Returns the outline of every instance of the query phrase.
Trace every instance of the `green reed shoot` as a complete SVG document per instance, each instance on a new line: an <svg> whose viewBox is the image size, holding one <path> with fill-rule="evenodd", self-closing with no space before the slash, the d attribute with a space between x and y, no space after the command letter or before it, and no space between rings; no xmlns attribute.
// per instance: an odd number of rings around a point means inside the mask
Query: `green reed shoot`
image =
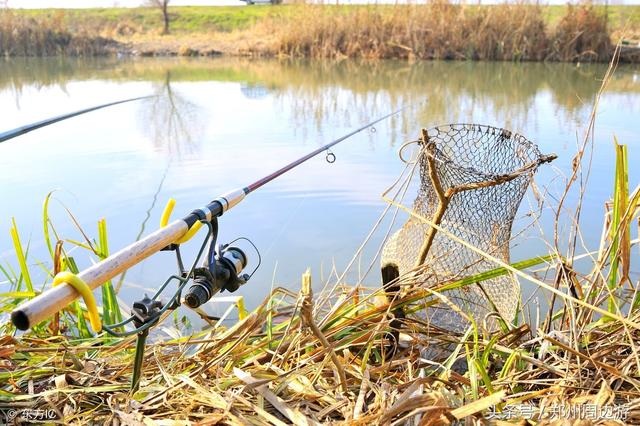
<svg viewBox="0 0 640 426"><path fill-rule="evenodd" d="M18 292L21 288L22 280L24 280L28 292L33 292L33 286L30 275L27 263L26 262L26 256L21 243L17 226L15 219L16 218L12 218L12 225L10 229L10 232L21 272L21 276L18 281L17 288ZM27 254L28 252L28 246L27 248Z"/></svg>
<svg viewBox="0 0 640 426"><path fill-rule="evenodd" d="M102 299L103 321L107 324L113 324L122 321L122 316L118 302L116 292L110 279L101 287L102 291ZM106 220L103 218L98 221L98 226L99 244L96 254L102 259L108 258L109 254Z"/></svg>

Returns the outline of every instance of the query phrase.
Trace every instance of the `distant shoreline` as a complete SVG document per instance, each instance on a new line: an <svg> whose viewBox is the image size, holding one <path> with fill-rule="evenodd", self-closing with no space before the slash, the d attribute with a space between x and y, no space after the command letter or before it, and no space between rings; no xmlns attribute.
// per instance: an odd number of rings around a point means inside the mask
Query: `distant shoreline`
<svg viewBox="0 0 640 426"><path fill-rule="evenodd" d="M640 64L640 6L579 7L518 5L457 5L440 3L428 5L379 5L317 6L311 5L170 7L171 27L170 35L160 35L161 13L149 8L0 10L0 53L5 56L102 55L150 56L233 56L389 59L425 60L436 59L532 61L605 62L610 60L617 42L624 38L621 60Z"/></svg>

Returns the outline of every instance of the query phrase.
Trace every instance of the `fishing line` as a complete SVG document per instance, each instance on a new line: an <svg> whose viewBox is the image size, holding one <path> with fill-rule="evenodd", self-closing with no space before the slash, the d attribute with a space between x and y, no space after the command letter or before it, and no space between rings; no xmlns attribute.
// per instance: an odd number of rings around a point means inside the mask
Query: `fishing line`
<svg viewBox="0 0 640 426"><path fill-rule="evenodd" d="M153 196L151 206L145 211L145 218L142 223L139 231L136 237L135 241L139 241L146 228L146 224L151 216L151 212L154 208L158 197L162 189L170 168L172 162L171 159L168 162L162 175L158 186ZM116 294L120 291L126 277L128 270L127 270L122 273L119 279L114 290L115 290Z"/></svg>
<svg viewBox="0 0 640 426"><path fill-rule="evenodd" d="M320 296L318 303L316 305L316 311L319 311L321 306L325 304L336 290L338 286L353 266L356 260L360 259L363 251L393 206L389 203L387 203L384 210L381 214L369 233L362 243L358 248L348 264L340 275L331 289L327 293L326 290L331 278L328 278L321 292L324 296ZM414 172L418 163L416 162L411 166L407 163L401 174L383 194L383 196L392 190L396 185L402 181L402 185L398 189L393 197L394 201L402 192L401 200L403 199ZM339 306L334 307L318 324L322 325L338 310ZM351 299L358 289L357 285L347 296L346 300ZM392 227L399 210L397 207L390 227ZM408 170L409 174L403 182L404 177ZM384 244L386 236L381 243ZM387 232L387 236L390 229Z"/></svg>
<svg viewBox="0 0 640 426"><path fill-rule="evenodd" d="M388 202L383 211L364 240L358 248L345 268L340 275L336 274L336 282L328 293L326 291L328 286L331 281L331 276L328 277L321 291L321 295L316 306L319 307L325 303L335 291L337 287L351 269L356 260L360 260L364 249L367 245L375 232L377 231L383 220L387 215L392 206ZM405 166L401 173L389 187L383 192L383 196L391 190L402 181L404 182L398 189L393 197L394 201L402 192L401 200L403 199L409 186L412 177L417 166L417 161L413 163L405 162ZM390 225L378 251L367 271L364 277L369 273L383 246L387 238L389 233L395 222L399 209L396 208ZM409 171L409 175L404 179L406 171ZM361 280L357 282L360 284Z"/></svg>
<svg viewBox="0 0 640 426"><path fill-rule="evenodd" d="M309 192L305 192L303 196L299 197L299 201L297 205L294 210L290 212L290 213L282 225L279 230L271 240L271 242L267 248L263 252L265 256L270 253L273 248L280 239L280 238L289 227L294 217L296 217L302 206L305 203L309 196Z"/></svg>
<svg viewBox="0 0 640 426"><path fill-rule="evenodd" d="M316 311L318 311L320 306L324 305L335 291L340 282L341 282L357 260L361 258L362 252L386 216L391 207L388 203L384 210L364 240L358 248L345 268L342 273L338 276L336 270L336 282L328 293L326 291L331 281L331 273L325 282L321 290L318 303L316 303ZM398 178L392 184L383 194L387 193L401 181L404 175L409 169L409 163L405 162L405 167ZM379 255L380 248L378 252L369 267L365 276L369 273L375 261ZM398 212L398 208L394 213L390 227L394 225ZM418 106L426 101L422 101L405 107L395 113L412 106ZM394 199L399 195L402 190L402 185L395 194ZM417 162L413 166L410 171L411 176L413 175ZM403 198L408 188L408 182L407 186L404 190L402 197ZM382 243L383 245L391 228L387 232L387 233ZM348 296L351 297L355 294L353 290ZM327 315L321 322L326 320L329 316ZM371 127L375 130L375 125ZM359 284L362 282L359 280Z"/></svg>

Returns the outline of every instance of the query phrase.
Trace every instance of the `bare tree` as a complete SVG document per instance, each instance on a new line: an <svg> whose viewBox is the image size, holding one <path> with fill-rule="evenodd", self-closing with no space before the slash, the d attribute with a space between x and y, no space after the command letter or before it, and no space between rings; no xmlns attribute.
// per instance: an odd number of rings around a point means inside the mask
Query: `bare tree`
<svg viewBox="0 0 640 426"><path fill-rule="evenodd" d="M171 84L171 71L167 69L164 78L154 83L155 96L142 103L143 108L140 123L154 144L156 149L163 150L172 157L181 158L186 155L196 154L200 148L199 143L204 127L203 118L198 107L189 101L174 90Z"/></svg>
<svg viewBox="0 0 640 426"><path fill-rule="evenodd" d="M163 15L163 29L162 34L165 35L169 33L169 29L170 19L168 10L168 6L171 0L147 0L146 4L150 7L152 7L160 9Z"/></svg>

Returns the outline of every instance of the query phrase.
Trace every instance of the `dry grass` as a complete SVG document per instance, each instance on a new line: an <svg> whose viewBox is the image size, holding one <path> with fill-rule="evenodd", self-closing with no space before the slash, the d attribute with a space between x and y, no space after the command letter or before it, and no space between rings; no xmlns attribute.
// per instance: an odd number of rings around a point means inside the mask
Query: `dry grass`
<svg viewBox="0 0 640 426"><path fill-rule="evenodd" d="M605 17L590 6L569 7L556 26L550 27L541 6L522 4L504 4L486 7L455 5L445 1L435 1L425 5L410 5L391 8L387 6L368 6L355 9L347 7L306 6L303 13L283 22L275 21L272 30L278 39L275 50L281 54L294 56L339 58L343 57L429 59L513 60L608 61L612 53Z"/></svg>
<svg viewBox="0 0 640 426"><path fill-rule="evenodd" d="M230 329L219 327L200 335L175 338L149 346L141 390L134 395L127 392L133 351L132 339L114 342L94 340L83 342L63 338L3 337L3 399L8 407L50 410L70 425L90 422L138 425L170 419L191 424L267 424L333 422L340 424L404 424L423 415L420 424L449 424L456 419L466 418L475 425L495 408L508 411L507 405L530 404L535 414L543 406L571 404L585 408L623 406L629 423L640 422L639 366L636 343L640 335L640 316L636 313L626 319L633 327L618 321L594 321L592 309L565 300L555 312L552 331L534 330L525 324L494 335L482 332L460 335L439 331L416 319L406 319L403 326L409 338L397 352L390 351L390 313L395 307L412 305L430 297L416 288L391 304L382 298L365 297L371 290L337 289L331 303L316 308L316 320L330 347L322 342L301 315L305 294L296 295L277 288L262 305ZM421 357L421 348L437 346L449 347L459 345L449 360L439 364ZM461 373L450 368L456 358L477 366L473 373ZM346 392L342 390L338 376L345 376Z"/></svg>
<svg viewBox="0 0 640 426"><path fill-rule="evenodd" d="M8 10L0 10L0 54L6 56L52 56L56 55L87 56L104 54L109 51L109 47L115 45L113 41L97 36L86 30L80 29L70 29L63 21L61 15L53 19L32 18L16 14Z"/></svg>
<svg viewBox="0 0 640 426"><path fill-rule="evenodd" d="M593 6L574 6L570 5L553 32L550 42L553 46L549 54L552 59L567 61L609 61L613 50L613 46L608 31L606 16L595 12Z"/></svg>

